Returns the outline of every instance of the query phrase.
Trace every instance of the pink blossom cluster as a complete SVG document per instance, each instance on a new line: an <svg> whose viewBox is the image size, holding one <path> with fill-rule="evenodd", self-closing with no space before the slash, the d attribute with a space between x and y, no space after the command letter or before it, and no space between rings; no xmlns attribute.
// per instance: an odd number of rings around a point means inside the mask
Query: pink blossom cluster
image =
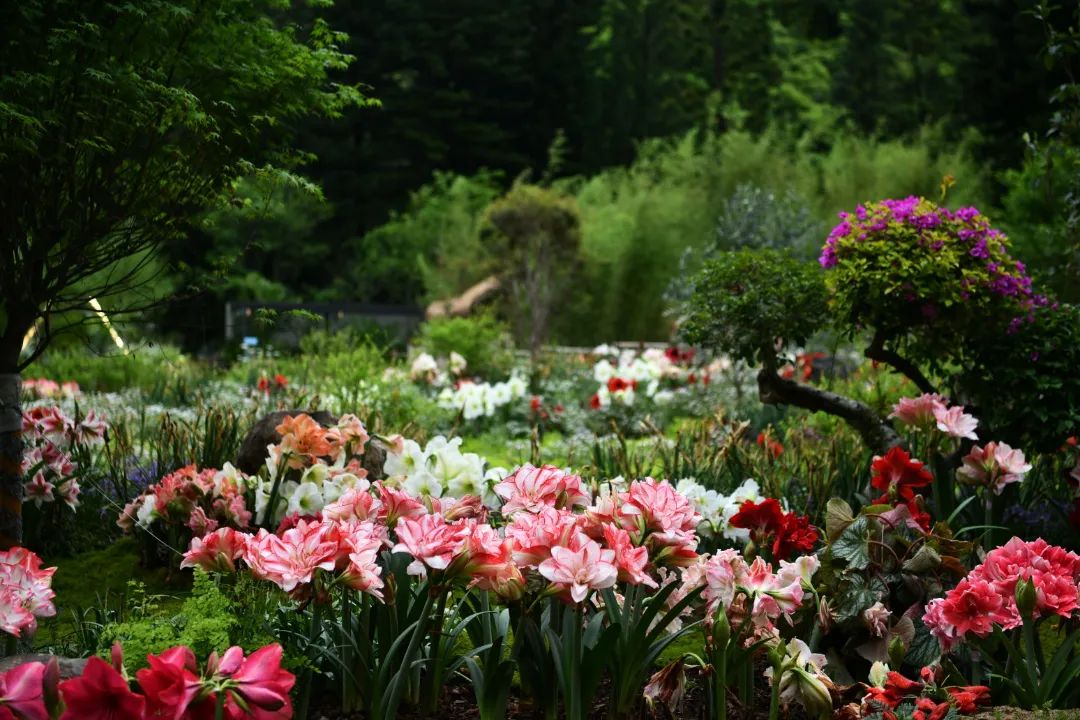
<svg viewBox="0 0 1080 720"><path fill-rule="evenodd" d="M138 525L145 528L155 521L188 528L196 538L211 533L221 527L246 528L250 526L252 518L245 496L248 478L229 464L222 470L206 469L198 470L195 465L189 465L167 475L141 495L127 504L120 514L117 525L128 532Z"/></svg>
<svg viewBox="0 0 1080 720"><path fill-rule="evenodd" d="M1007 630L1020 626L1023 621L1015 596L1017 583L1022 579L1033 582L1035 593L1033 618L1056 615L1066 618L1073 617L1080 606L1080 555L1049 544L1041 539L1027 542L1015 537L1007 543L991 551L980 565L976 567L944 597L933 600L927 606L922 620L947 650L968 636L985 637L993 631L995 625Z"/></svg>
<svg viewBox="0 0 1080 720"><path fill-rule="evenodd" d="M924 430L935 429L953 438L979 440L975 431L978 425L977 418L964 412L963 406L950 406L940 394L926 393L914 398L901 398L893 408L890 418L895 418L909 426Z"/></svg>
<svg viewBox="0 0 1080 720"><path fill-rule="evenodd" d="M74 397L82 393L79 384L74 381L66 381L61 383L45 378L35 379L29 378L22 381L22 391L26 396L36 399L54 399L60 397Z"/></svg>
<svg viewBox="0 0 1080 720"><path fill-rule="evenodd" d="M775 573L772 565L759 557L749 563L735 550L727 549L710 556L704 556L682 571L683 586L677 596L683 596L695 588L703 587L702 596L706 600L710 620L722 607L734 626L747 617L751 620L753 633L760 638L778 636L773 622L782 616L790 622L792 616L802 605L813 576L821 564L816 555L804 555L791 562L782 559Z"/></svg>
<svg viewBox="0 0 1080 720"><path fill-rule="evenodd" d="M76 446L91 446L103 444L108 424L91 410L78 422L54 406L37 406L24 412L22 418L22 436L28 446L23 455L21 467L22 475L28 479L24 486L25 496L37 506L60 499L73 510L78 506L78 497L81 491L76 475L78 469L69 452Z"/></svg>
<svg viewBox="0 0 1080 720"><path fill-rule="evenodd" d="M57 568L42 568L42 560L33 552L21 547L16 547L0 553L0 629L17 637L23 636L24 631L32 634L36 629L36 619L56 616L56 609L52 601L55 595L51 587L52 577Z"/></svg>
<svg viewBox="0 0 1080 720"><path fill-rule="evenodd" d="M962 482L991 489L996 494L1000 494L1008 484L1021 482L1024 476L1032 467L1026 460L1023 452L1002 442L989 442L981 447L977 445L962 459L962 465L957 471L957 477Z"/></svg>
<svg viewBox="0 0 1080 720"><path fill-rule="evenodd" d="M258 577L273 582L298 597L318 596L321 588L340 583L379 597L382 584L378 558L381 549L410 554L409 574L426 577L437 588L460 584L488 590L505 599L521 597L531 573L547 582L547 592L573 603L582 602L591 591L612 587L617 581L657 587L654 569L691 564L697 559L695 530L701 519L691 503L668 483L647 479L632 483L627 491L591 498L578 477L549 466L538 468L527 466L507 478L497 490L507 500L502 509L508 524L500 530L487 522L487 510L479 497L447 498L418 497L384 482L348 489L337 500L311 516L289 515L274 534L262 529L254 536L223 527L193 540L182 565L232 573L241 561Z"/></svg>

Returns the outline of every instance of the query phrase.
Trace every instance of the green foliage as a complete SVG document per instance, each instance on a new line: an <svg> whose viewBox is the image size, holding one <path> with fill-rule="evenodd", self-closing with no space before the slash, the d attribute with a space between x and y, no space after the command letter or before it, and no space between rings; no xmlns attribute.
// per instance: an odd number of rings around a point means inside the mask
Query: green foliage
<svg viewBox="0 0 1080 720"><path fill-rule="evenodd" d="M386 284L398 285L390 296L404 301L418 297L433 300L452 296L493 271L492 261L479 237L480 213L500 194L499 179L495 173L481 172L474 176L466 177L437 172L429 183L412 193L407 210L392 216L388 222L366 234L355 246L362 253L353 278L358 287L365 287L372 272Z"/></svg>
<svg viewBox="0 0 1080 720"><path fill-rule="evenodd" d="M581 241L580 216L575 200L558 192L534 185L516 183L507 194L491 203L482 214L481 235L494 259L494 269L508 286L511 303L506 313L511 319L518 339L527 343L535 357L542 341L546 339L552 316L563 306L564 293L573 287L579 246Z"/></svg>
<svg viewBox="0 0 1080 720"><path fill-rule="evenodd" d="M116 392L131 388L137 388L156 396L160 395L170 386L194 382L205 376L207 370L174 347L166 345L150 345L132 348L128 354L121 354L114 346L99 354L77 345L55 347L41 356L23 372L25 377L50 379L59 382L75 380L83 391Z"/></svg>
<svg viewBox="0 0 1080 720"><path fill-rule="evenodd" d="M695 292L689 304L689 316L684 332L690 342L710 347L752 364L760 363L775 367L778 340L784 348L802 344L821 327L826 316L826 297L824 283L817 268L778 251L766 250L741 250L722 255L707 263L695 282Z"/></svg>
<svg viewBox="0 0 1080 720"><path fill-rule="evenodd" d="M1071 179L1080 173L1080 148L1070 148L1057 143L1044 146L1033 146L1020 169L1007 171L1004 175L1006 190L1002 202L1004 219L1017 253L1030 267L1034 276L1064 302L1080 301L1080 237L1075 226L1076 219L1069 204Z"/></svg>
<svg viewBox="0 0 1080 720"><path fill-rule="evenodd" d="M507 377L514 366L513 344L506 324L498 319L492 313L486 312L472 317L462 318L439 318L430 320L422 325L412 343L437 358L447 358L452 351L460 354L467 362L466 373L484 378L501 379Z"/></svg>
<svg viewBox="0 0 1080 720"><path fill-rule="evenodd" d="M1080 378L1076 370L1080 365L1080 307L1063 304L1056 308L1039 308L1031 322L1022 323L1016 333L977 333L968 344L971 362L963 371L958 382L960 389L971 398L981 421L1014 446L1050 451L1060 447L1065 438L1076 433L1080 425Z"/></svg>
<svg viewBox="0 0 1080 720"><path fill-rule="evenodd" d="M103 273L121 259L139 255L184 236L192 214L221 200L231 181L264 165L289 168L305 158L288 147L294 122L314 114L333 118L364 100L355 86L330 82L329 74L347 67L352 58L339 50L344 38L318 18L302 29L280 12L290 4L270 0L236 1L155 0L133 4L95 4L69 1L19 3L0 10L0 25L9 31L0 60L6 69L0 81L0 174L21 179L16 189L0 198L6 229L0 238L7 260L0 268L0 299L8 321L0 338L0 367L17 367L22 336L41 314L57 316L84 307L88 297L109 297L146 279L136 271ZM45 323L45 340L59 328Z"/></svg>
<svg viewBox="0 0 1080 720"><path fill-rule="evenodd" d="M221 653L232 645L239 645L248 652L274 641L261 623L270 621L265 614L265 600L270 591L253 581L241 581L233 586L219 586L211 576L196 571L192 593L183 603L175 614L164 612L155 597L147 595L137 584L129 599L129 615L125 620L107 625L102 632L100 652L105 652L115 642L121 642L129 668L145 667L147 654L157 654L174 646L183 645L192 649L197 657L205 658L212 652Z"/></svg>

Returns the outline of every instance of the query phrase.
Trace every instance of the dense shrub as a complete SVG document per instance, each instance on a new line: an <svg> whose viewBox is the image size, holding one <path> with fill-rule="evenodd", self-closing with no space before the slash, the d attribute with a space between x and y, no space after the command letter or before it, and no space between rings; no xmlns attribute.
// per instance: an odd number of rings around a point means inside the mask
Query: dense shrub
<svg viewBox="0 0 1080 720"><path fill-rule="evenodd" d="M513 344L506 324L495 317L493 313L485 312L469 318L437 318L424 323L413 340L414 345L438 358L447 358L453 351L466 359L466 375L497 379L506 377L514 366Z"/></svg>
<svg viewBox="0 0 1080 720"><path fill-rule="evenodd" d="M708 262L696 281L688 318L684 331L689 341L714 348L750 363L775 364L778 346L791 347L804 344L810 336L822 326L827 313L825 288L821 275L812 265L775 250L742 250L723 254Z"/></svg>

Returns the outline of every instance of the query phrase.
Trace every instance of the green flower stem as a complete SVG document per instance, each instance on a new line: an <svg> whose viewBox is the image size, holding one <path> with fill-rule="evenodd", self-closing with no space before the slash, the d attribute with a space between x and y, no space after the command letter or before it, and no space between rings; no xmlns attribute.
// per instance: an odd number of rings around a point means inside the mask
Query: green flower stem
<svg viewBox="0 0 1080 720"><path fill-rule="evenodd" d="M224 690L218 691L215 707L215 715L214 713L215 720L224 720L224 716L227 694Z"/></svg>
<svg viewBox="0 0 1080 720"><path fill-rule="evenodd" d="M312 665L313 658L307 657L308 665L304 670L299 697L296 707L296 720L307 720L314 676ZM312 601L312 610L308 651L309 656L312 647L316 645L321 635L321 604Z"/></svg>
<svg viewBox="0 0 1080 720"><path fill-rule="evenodd" d="M444 660L441 656L442 644L442 637L447 600L449 592L445 590L439 590L435 616L431 632L432 640L428 666L428 670L423 677L421 691L421 709L429 714L434 715L437 710L442 678L442 664Z"/></svg>

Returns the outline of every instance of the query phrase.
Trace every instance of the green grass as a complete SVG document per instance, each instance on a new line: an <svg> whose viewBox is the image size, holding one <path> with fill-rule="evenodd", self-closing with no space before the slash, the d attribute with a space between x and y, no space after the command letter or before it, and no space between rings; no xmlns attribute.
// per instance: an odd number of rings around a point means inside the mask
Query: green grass
<svg viewBox="0 0 1080 720"><path fill-rule="evenodd" d="M168 581L166 568L145 569L141 566L138 545L134 538L127 537L119 540L108 547L57 560L52 586L55 593L56 617L42 621L34 640L36 646L56 646L68 642L74 634L76 619L92 608L118 610L124 607L130 580L143 583L147 595L163 596L160 605L161 613L174 613L190 590L191 578L186 573L173 582Z"/></svg>

